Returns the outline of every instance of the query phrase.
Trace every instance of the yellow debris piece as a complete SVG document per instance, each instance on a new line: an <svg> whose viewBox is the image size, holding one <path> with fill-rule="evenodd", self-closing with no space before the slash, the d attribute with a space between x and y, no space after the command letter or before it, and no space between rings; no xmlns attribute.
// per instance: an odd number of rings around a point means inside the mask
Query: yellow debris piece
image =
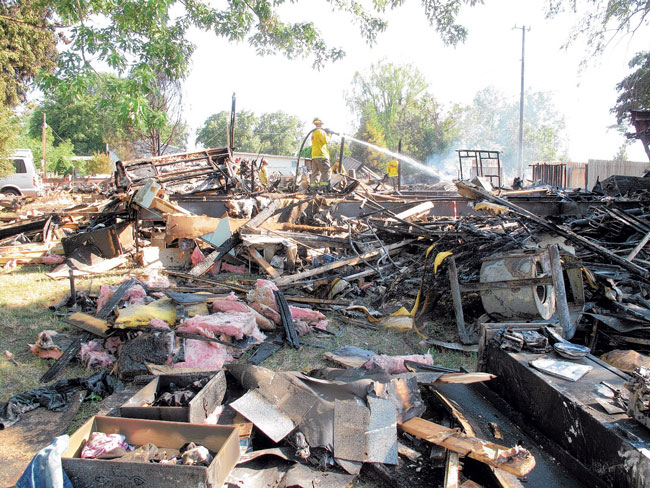
<svg viewBox="0 0 650 488"><path fill-rule="evenodd" d="M474 206L474 210L478 211L483 210L487 211L491 215L501 215L506 213L510 210L505 206L489 202L480 202Z"/></svg>
<svg viewBox="0 0 650 488"><path fill-rule="evenodd" d="M117 318L115 321L115 328L125 328L149 325L150 321L155 318L162 320L172 327L176 320L176 308L171 299L165 297L157 300L147 305L135 304L122 309L116 309Z"/></svg>
<svg viewBox="0 0 650 488"><path fill-rule="evenodd" d="M453 254L451 251L444 251L446 252L441 252L437 254L434 260L434 274L438 274L437 273L438 268L445 258Z"/></svg>
<svg viewBox="0 0 650 488"><path fill-rule="evenodd" d="M401 308L389 316L383 318L379 320L379 323L385 327L389 328L404 331L413 329L414 319L410 312L403 307Z"/></svg>

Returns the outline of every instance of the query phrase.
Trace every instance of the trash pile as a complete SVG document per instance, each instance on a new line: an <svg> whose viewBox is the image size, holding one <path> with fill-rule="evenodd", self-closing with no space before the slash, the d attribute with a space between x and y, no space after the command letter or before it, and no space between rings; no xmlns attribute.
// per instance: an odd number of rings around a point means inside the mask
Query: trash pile
<svg viewBox="0 0 650 488"><path fill-rule="evenodd" d="M105 370L124 382L139 384L155 376L158 382L123 406L122 416L157 421L239 426L239 464L234 459L227 486L312 486L307 480L322 480L323 486L347 486L357 475L379 479L391 486L419 486L429 476L452 479L486 483L469 467L460 474L458 454L487 465L498 486L518 486L506 474L533 479L536 454L516 443L500 442L496 422L489 437L476 432L461 412L466 406L450 403L444 395L505 380L521 367L536 378L568 381L589 392L601 415L625 415L647 420L647 370L650 317L650 201L624 178L604 181L605 194L549 190L496 191L482 179L456 183L457 191L430 189L395 194L351 177L328 194L272 193L256 177L254 163L241 172L226 150L215 150L120 163L115 177L116 189L103 201L0 227L0 258L52 264L50 279L70 279L70 297L53 308L80 332L74 335L44 329L30 349L39 357L55 361L40 381L52 382L71 361L80 361L90 370ZM362 344L324 345L319 337L338 337L345 327L382 331L418 341L419 353L429 347L479 353L478 372L440 366L431 353L404 355L361 348ZM338 367L308 371L272 371L259 365L282 348L323 350L323 357ZM104 285L95 293L76 290L76 276L102 273L120 266L138 266L138 270L117 286ZM616 386L609 379L602 396L587 384L600 370L638 372ZM122 441L140 447L127 457L156 459L159 448L169 449L175 462L185 456L178 446ZM208 471L220 449L209 447L201 456ZM181 418L166 417L173 408L187 409ZM635 392L632 403L622 384L626 381ZM495 353L504 369L495 374ZM221 374L219 381L195 374Z"/></svg>

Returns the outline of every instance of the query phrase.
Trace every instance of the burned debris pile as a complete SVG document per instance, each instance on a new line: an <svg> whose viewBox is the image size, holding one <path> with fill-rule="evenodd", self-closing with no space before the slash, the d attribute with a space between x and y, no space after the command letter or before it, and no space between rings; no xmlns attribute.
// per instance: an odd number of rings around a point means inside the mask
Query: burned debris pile
<svg viewBox="0 0 650 488"><path fill-rule="evenodd" d="M132 397L109 414L94 416L72 436L63 456L63 469L76 486L96 486L96 476L116 477L113 465L133 474L131 463L141 463L158 486L176 486L193 462L192 483L233 486L348 486L358 475L382 486L423 486L435 478L435 486L521 486L518 477L537 487L550 479L577 487L585 477L597 485L642 486L650 465L643 448L650 435L638 429L647 426L650 306L650 202L645 191L634 192L622 181L606 182L607 195L549 189L498 191L480 179L457 183L455 191L440 189L395 193L379 184L346 177L330 193L304 194L298 181L261 182L255 172L255 162L235 163L226 149L215 150L119 163L112 189L86 205L51 211L0 227L0 256L8 273L18 264L40 263L52 266L46 276L70 281L70 295L52 308L76 333L43 330L30 347L33 354L53 362L40 381L50 383L74 360L125 384ZM281 349L315 353L331 367L305 368L301 371L274 371L261 365ZM389 348L374 351L362 343L339 343L345 329L388 334L409 345L412 354L400 355ZM82 291L76 278L118 268L129 269L121 283ZM438 349L479 354L477 371L439 365ZM0 411L5 427L35 405L39 392L31 391L18 409L15 396ZM118 440L110 461L83 454L96 441ZM496 410L501 403L522 415L530 420L514 423ZM637 471L624 470L624 457L640 459ZM610 447L598 452L588 446L590 437ZM548 459L563 459L564 472ZM550 420L561 409L562 422ZM572 422L583 430L578 440Z"/></svg>

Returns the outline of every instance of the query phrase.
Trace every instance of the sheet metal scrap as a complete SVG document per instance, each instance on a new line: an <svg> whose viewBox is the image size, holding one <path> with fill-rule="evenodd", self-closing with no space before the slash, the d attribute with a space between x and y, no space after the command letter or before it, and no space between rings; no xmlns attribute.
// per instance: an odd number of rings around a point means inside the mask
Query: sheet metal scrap
<svg viewBox="0 0 650 488"><path fill-rule="evenodd" d="M380 380L370 376L352 381L330 381L294 372L274 372L258 367L231 363L227 368L245 387L252 389L232 404L233 408L248 418L261 430L277 442L285 437L295 429L302 433L311 448L321 447L330 451L341 466L349 472L357 472L362 462L379 462L389 464L397 464L396 422L410 418L423 412L424 408L415 379L396 378L385 375Z"/></svg>

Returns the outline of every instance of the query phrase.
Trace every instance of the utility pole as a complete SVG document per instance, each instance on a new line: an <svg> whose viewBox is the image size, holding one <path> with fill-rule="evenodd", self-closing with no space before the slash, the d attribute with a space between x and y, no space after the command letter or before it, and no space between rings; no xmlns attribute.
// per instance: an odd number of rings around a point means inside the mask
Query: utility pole
<svg viewBox="0 0 650 488"><path fill-rule="evenodd" d="M530 31L530 27L527 29L525 25L521 27L522 33L522 43L521 66L521 79L520 102L519 134L518 172L518 176L523 181L524 176L523 165L523 124L524 102L524 82L525 50L525 36L526 30ZM514 29L520 29L516 25Z"/></svg>
<svg viewBox="0 0 650 488"><path fill-rule="evenodd" d="M46 130L47 126L46 119L46 115L44 111L43 115L42 132L42 159L41 159L43 175L44 179L47 175L46 174Z"/></svg>

